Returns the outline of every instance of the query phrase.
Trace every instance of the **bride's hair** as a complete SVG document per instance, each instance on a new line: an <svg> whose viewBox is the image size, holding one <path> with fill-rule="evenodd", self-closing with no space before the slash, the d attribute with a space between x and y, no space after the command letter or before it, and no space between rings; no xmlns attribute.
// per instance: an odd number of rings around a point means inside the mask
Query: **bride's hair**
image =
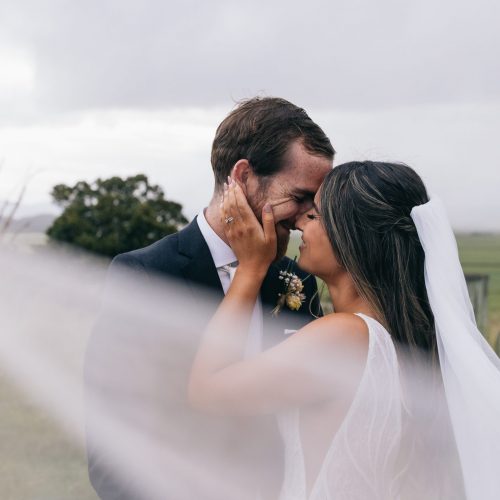
<svg viewBox="0 0 500 500"><path fill-rule="evenodd" d="M436 341L433 316L429 305L424 278L424 253L410 213L413 207L428 202L429 198L423 182L413 169L403 164L365 161L345 163L334 168L325 179L320 192L320 209L325 228L334 251L340 263L351 276L358 292L372 307L393 338L408 349L419 348L431 354L432 358L437 359Z"/></svg>

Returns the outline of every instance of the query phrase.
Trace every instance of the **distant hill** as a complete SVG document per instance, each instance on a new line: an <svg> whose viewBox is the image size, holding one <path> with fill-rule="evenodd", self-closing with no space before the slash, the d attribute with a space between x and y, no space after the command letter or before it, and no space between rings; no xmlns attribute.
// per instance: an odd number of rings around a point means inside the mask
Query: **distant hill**
<svg viewBox="0 0 500 500"><path fill-rule="evenodd" d="M32 216L14 219L9 226L7 230L8 232L17 233L45 233L57 216L52 214L40 214ZM3 224L3 219L0 218L0 228Z"/></svg>

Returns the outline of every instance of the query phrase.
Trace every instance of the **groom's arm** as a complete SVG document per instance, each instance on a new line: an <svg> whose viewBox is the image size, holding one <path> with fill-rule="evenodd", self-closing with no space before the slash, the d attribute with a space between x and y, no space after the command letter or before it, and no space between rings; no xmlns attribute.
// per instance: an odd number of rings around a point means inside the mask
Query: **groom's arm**
<svg viewBox="0 0 500 500"><path fill-rule="evenodd" d="M173 418L179 411L179 399L174 393L182 378L181 361L189 349L189 342L179 343L178 317L183 315L183 310L173 304L173 292L181 293L182 287L166 281L143 265L144 260L133 254L123 254L114 259L108 271L101 315L92 332L88 345L85 363L86 422L88 469L91 482L101 500L169 500L176 497L169 494L176 486L176 477L167 465L169 452L177 432Z"/></svg>
<svg viewBox="0 0 500 500"><path fill-rule="evenodd" d="M197 343L206 322L202 300L193 303L187 284L173 278L169 280L150 265L149 254L142 258L133 253L116 257L109 268L103 310L89 340L85 364L85 378L88 470L92 485L102 500L178 500L204 497L211 500L218 497L208 493L208 487L201 479L208 468L203 455L217 439L217 433L199 425L197 418L186 405L187 379ZM175 256L170 257L171 266L178 269ZM223 425L221 429L223 443L226 429ZM197 460L203 460L203 467L198 468Z"/></svg>
<svg viewBox="0 0 500 500"><path fill-rule="evenodd" d="M101 314L91 334L87 348L85 364L86 441L89 478L100 500L145 500L147 496L141 496L141 488L134 480L134 461L142 458L120 450L120 446L128 441L127 429L134 428L134 411L138 406L138 401L134 396L134 388L140 394L140 388L136 387L130 373L129 355L133 350L134 329L138 326L132 323L127 314L121 314L119 305L124 291L130 287L130 283L134 278L144 282L146 274L138 261L125 255L114 259L109 269Z"/></svg>

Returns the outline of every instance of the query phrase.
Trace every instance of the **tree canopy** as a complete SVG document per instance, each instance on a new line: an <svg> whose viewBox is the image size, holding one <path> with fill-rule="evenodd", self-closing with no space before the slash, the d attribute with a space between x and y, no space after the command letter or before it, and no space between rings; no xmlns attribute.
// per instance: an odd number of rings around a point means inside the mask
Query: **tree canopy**
<svg viewBox="0 0 500 500"><path fill-rule="evenodd" d="M141 174L126 178L114 177L107 179L98 179L92 183L81 181L72 186L61 184L54 186L51 195L56 204L60 205L64 210L47 231L48 236L55 240L72 244L93 252L112 257L120 253L143 247L177 230L188 221L183 214L181 204L167 200L161 187L149 183L147 176Z"/></svg>

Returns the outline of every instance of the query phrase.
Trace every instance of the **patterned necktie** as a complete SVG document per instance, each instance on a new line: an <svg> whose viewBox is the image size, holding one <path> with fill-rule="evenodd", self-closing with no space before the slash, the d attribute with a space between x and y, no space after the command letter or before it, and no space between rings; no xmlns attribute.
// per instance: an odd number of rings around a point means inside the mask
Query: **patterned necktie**
<svg viewBox="0 0 500 500"><path fill-rule="evenodd" d="M220 266L218 269L222 270L227 273L230 279L230 283L233 280L237 267L239 263L238 261L235 261L231 263L226 265Z"/></svg>

